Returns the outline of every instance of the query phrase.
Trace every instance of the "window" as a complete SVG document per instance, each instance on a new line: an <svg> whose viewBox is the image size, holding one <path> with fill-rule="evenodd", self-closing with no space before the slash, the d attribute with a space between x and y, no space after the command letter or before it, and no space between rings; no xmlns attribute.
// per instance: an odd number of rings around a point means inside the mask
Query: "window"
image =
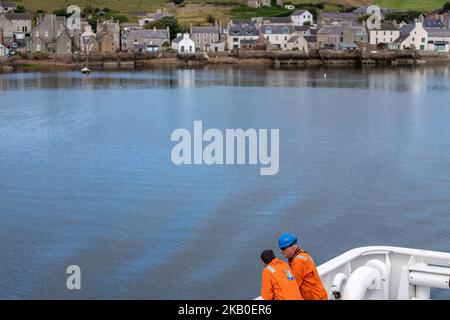
<svg viewBox="0 0 450 320"><path fill-rule="evenodd" d="M192 46L189 46L189 52L190 52L194 51L192 50Z"/></svg>
<svg viewBox="0 0 450 320"><path fill-rule="evenodd" d="M180 52L184 52L185 51L184 46L180 46Z"/></svg>
<svg viewBox="0 0 450 320"><path fill-rule="evenodd" d="M233 42L238 42L240 40L237 38L233 38Z"/></svg>
<svg viewBox="0 0 450 320"><path fill-rule="evenodd" d="M424 38L422 38L422 43L425 43L426 41L426 39Z"/></svg>

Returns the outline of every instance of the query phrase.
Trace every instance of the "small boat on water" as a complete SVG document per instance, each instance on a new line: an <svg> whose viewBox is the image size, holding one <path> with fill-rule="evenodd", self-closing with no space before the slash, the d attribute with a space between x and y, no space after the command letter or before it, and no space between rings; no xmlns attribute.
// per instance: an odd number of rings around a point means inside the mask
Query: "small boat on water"
<svg viewBox="0 0 450 320"><path fill-rule="evenodd" d="M81 73L85 74L89 74L91 71L89 68L85 67L82 69L81 68Z"/></svg>
<svg viewBox="0 0 450 320"><path fill-rule="evenodd" d="M450 253L397 247L381 246L372 246L353 249L321 265L317 269L330 300L429 300L431 296L431 289L450 289Z"/></svg>

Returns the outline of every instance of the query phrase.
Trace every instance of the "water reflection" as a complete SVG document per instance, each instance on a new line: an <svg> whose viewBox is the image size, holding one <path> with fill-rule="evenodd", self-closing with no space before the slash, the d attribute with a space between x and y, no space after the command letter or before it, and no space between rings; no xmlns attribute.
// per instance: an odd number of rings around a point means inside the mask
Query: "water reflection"
<svg viewBox="0 0 450 320"><path fill-rule="evenodd" d="M440 67L393 68L321 68L276 70L269 68L228 68L206 67L202 69L177 69L125 72L96 72L87 76L76 72L48 73L28 73L6 74L0 75L0 90L61 89L77 90L82 89L112 89L185 88L216 86L231 86L254 87L262 86L285 87L347 88L371 89L381 91L406 92L420 92L424 90L449 90L449 66ZM439 83L433 83L423 87L423 83L429 78L438 79Z"/></svg>

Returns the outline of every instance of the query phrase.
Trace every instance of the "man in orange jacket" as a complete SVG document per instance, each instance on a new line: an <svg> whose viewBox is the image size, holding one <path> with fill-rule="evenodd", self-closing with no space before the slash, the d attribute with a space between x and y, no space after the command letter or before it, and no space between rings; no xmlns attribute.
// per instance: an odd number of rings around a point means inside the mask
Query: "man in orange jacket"
<svg viewBox="0 0 450 320"><path fill-rule="evenodd" d="M265 300L301 300L300 292L292 272L287 263L276 258L272 250L266 250L262 252L261 257L264 267L262 274L262 280L261 297Z"/></svg>
<svg viewBox="0 0 450 320"><path fill-rule="evenodd" d="M297 282L302 298L306 300L328 300L328 295L324 287L312 258L307 252L299 248L297 244L297 238L294 234L286 233L280 236L278 240L280 249L284 257L288 259L289 265L292 270Z"/></svg>

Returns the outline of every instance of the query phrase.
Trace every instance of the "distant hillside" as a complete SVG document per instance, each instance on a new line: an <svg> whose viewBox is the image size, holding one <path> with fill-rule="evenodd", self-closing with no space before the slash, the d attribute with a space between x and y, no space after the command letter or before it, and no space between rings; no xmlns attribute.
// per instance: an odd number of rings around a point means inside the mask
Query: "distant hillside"
<svg viewBox="0 0 450 320"><path fill-rule="evenodd" d="M25 7L28 12L34 12L42 10L49 14L54 11L63 9L72 4L76 4L83 8L89 6L96 7L102 9L106 7L117 13L124 14L128 16L129 21L137 21L139 15L148 12L152 12L158 9L167 8L171 12L176 14L177 18L182 25L187 26L191 23L195 25L201 25L210 24L212 20L217 19L225 23L232 17L239 18L245 18L253 16L284 15L286 10L272 8L268 8L261 10L249 9L238 5L244 3L244 0L184 0L183 4L177 5L167 0L15 0L15 2ZM383 7L424 11L431 11L442 8L443 4L450 0L334 0L284 0L294 4L301 4L324 3L324 11L341 11L353 7L357 7L370 4L378 4ZM175 0L180 3L183 0Z"/></svg>

